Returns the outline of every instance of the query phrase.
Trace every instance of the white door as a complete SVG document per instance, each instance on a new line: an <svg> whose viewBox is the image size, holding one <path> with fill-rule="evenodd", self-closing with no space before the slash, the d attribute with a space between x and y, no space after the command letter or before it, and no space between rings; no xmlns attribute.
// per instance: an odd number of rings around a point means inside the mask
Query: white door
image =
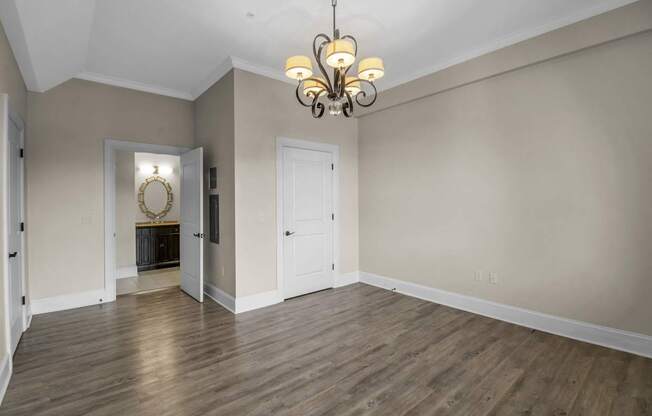
<svg viewBox="0 0 652 416"><path fill-rule="evenodd" d="M20 157L21 141L21 133L18 126L9 118L9 144L8 207L8 217L9 279L9 308L10 338L11 353L15 351L22 334L23 324L23 313L22 298L23 294L22 261L23 256L22 249L22 233L21 229L22 217L22 162Z"/></svg>
<svg viewBox="0 0 652 416"><path fill-rule="evenodd" d="M203 169L203 148L198 148L181 155L181 165L180 240L181 289L199 302L203 302Z"/></svg>
<svg viewBox="0 0 652 416"><path fill-rule="evenodd" d="M333 155L326 152L284 147L283 151L283 266L284 298L289 298L333 287L333 218Z"/></svg>

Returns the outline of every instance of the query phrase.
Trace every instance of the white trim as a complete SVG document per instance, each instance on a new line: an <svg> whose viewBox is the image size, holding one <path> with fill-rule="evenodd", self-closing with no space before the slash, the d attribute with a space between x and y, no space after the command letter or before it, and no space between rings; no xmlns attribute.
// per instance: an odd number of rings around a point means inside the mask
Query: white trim
<svg viewBox="0 0 652 416"><path fill-rule="evenodd" d="M72 309L105 303L107 301L104 290L96 290L92 291L70 294L40 299L32 299L32 310L34 315L60 311Z"/></svg>
<svg viewBox="0 0 652 416"><path fill-rule="evenodd" d="M590 8L582 10L577 13L565 16L552 22L541 25L510 34L480 47L468 51L451 58L447 58L423 69L389 82L379 82L378 91L382 92L398 86L435 73L456 65L513 45L521 42L570 25L627 5L635 2L639 0L609 0Z"/></svg>
<svg viewBox="0 0 652 416"><path fill-rule="evenodd" d="M267 66L261 65L236 57L231 57L232 67L239 69L273 79L284 82L289 84L296 85L296 81L287 77L281 69L273 68Z"/></svg>
<svg viewBox="0 0 652 416"><path fill-rule="evenodd" d="M360 281L370 285L404 294L413 297L481 315L522 326L602 346L647 357L652 358L652 337L645 335L597 325L585 322L568 319L520 308L429 287L413 283L381 276L372 273L360 272Z"/></svg>
<svg viewBox="0 0 652 416"><path fill-rule="evenodd" d="M115 189L116 185L115 168L115 150L175 155L179 156L191 149L182 147L163 145L141 143L130 141L122 141L108 138L104 140L104 202L104 289L105 295L104 302L111 302L116 300L116 276L117 272L115 238L116 230L116 224Z"/></svg>
<svg viewBox="0 0 652 416"><path fill-rule="evenodd" d="M226 309L235 314L236 308L236 301L234 297L227 293L210 283L204 281L204 294L214 301L222 306Z"/></svg>
<svg viewBox="0 0 652 416"><path fill-rule="evenodd" d="M117 270L116 279L121 279L134 277L138 277L138 270L137 265L129 265L131 266L127 266L119 267Z"/></svg>
<svg viewBox="0 0 652 416"><path fill-rule="evenodd" d="M235 301L236 309L236 314L247 312L284 302L283 298L278 290L274 290L268 292L242 297L236 297Z"/></svg>
<svg viewBox="0 0 652 416"><path fill-rule="evenodd" d="M0 162L0 179L0 202L2 215L0 219L2 232L0 236L1 242L0 247L7 253L9 249L8 228L9 219L8 218L8 185L9 168L8 164L9 144L9 98L7 94L0 94L0 110L3 112L0 114L2 131L0 133L0 154L3 158ZM0 264L2 271L3 287L5 288L4 293L0 294L3 298L4 306L3 311L3 315L5 334L4 333L5 347L0 346L0 354L3 350L8 351L12 351L11 342L11 325L9 319L11 305L9 295L9 266L7 257L3 254Z"/></svg>
<svg viewBox="0 0 652 416"><path fill-rule="evenodd" d="M160 86L143 83L97 73L87 72L82 72L73 77L73 78L94 82L138 91L191 101L195 100L194 99L193 95L188 92L168 88Z"/></svg>
<svg viewBox="0 0 652 416"><path fill-rule="evenodd" d="M31 320L31 307L27 287L27 269L26 260L27 256L26 239L26 229L21 235L20 249L21 273L21 296L24 296L26 301L21 309L22 317L22 332L26 331ZM19 186L20 192L20 221L26 224L25 179L25 158L19 158L20 182ZM19 141L20 148L24 150L25 144L25 123L21 117L16 113L12 113L10 109L9 114L9 121L14 123L18 128L20 136Z"/></svg>
<svg viewBox="0 0 652 416"><path fill-rule="evenodd" d="M276 164L277 168L276 173L277 184L276 188L277 236L277 290L281 298L284 299L283 242L283 158L282 152L283 148L293 148L320 151L332 154L332 162L334 166L333 175L333 211L335 219L333 222L333 261L335 265L333 273L333 284L335 284L335 276L339 276L340 264L340 222L339 199L340 190L339 187L339 161L340 149L339 145L332 144L316 141L300 140L281 137L276 137Z"/></svg>
<svg viewBox="0 0 652 416"><path fill-rule="evenodd" d="M12 362L11 355L7 353L3 356L1 365L0 366L0 404L1 404L5 395L11 378L12 372Z"/></svg>
<svg viewBox="0 0 652 416"><path fill-rule="evenodd" d="M334 286L335 288L340 287L351 285L360 282L360 271L353 271L355 272L350 272L338 275L335 279Z"/></svg>
<svg viewBox="0 0 652 416"><path fill-rule="evenodd" d="M277 290L262 293L238 298L227 293L210 283L204 282L204 294L229 311L234 314L238 314L255 310L283 302L282 298Z"/></svg>

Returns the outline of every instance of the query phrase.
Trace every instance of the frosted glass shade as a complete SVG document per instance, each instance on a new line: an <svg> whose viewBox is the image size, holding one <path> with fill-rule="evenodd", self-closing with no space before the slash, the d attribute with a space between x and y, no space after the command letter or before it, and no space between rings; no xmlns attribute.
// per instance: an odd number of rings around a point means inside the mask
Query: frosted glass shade
<svg viewBox="0 0 652 416"><path fill-rule="evenodd" d="M312 79L309 79L304 81L304 89L303 91L305 95L309 95L310 92L312 96L318 96L322 94L325 90L324 86L318 82ZM323 81L324 81L323 78L318 78Z"/></svg>
<svg viewBox="0 0 652 416"><path fill-rule="evenodd" d="M355 52L354 45L349 41L345 39L337 39L327 44L326 55L326 61L328 65L334 68L343 68L352 65L355 61Z"/></svg>
<svg viewBox="0 0 652 416"><path fill-rule="evenodd" d="M358 77L365 80L372 81L378 80L384 76L384 64L381 58L374 57L372 58L367 58L359 62Z"/></svg>
<svg viewBox="0 0 652 416"><path fill-rule="evenodd" d="M345 88L348 93L353 97L358 94L361 90L361 85L359 79L357 82L355 77L351 77L347 76L346 79L346 86Z"/></svg>
<svg viewBox="0 0 652 416"><path fill-rule="evenodd" d="M313 73L312 70L312 64L309 57L303 56L294 56L287 59L285 67L285 72L288 77L292 79L299 80L305 79L311 77Z"/></svg>

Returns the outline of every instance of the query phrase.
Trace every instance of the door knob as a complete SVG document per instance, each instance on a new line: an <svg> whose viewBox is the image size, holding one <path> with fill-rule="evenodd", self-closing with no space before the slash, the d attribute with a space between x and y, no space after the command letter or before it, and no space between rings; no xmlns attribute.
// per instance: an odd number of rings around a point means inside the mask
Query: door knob
<svg viewBox="0 0 652 416"><path fill-rule="evenodd" d="M294 232L286 231L285 234L285 236L290 236L296 233Z"/></svg>
<svg viewBox="0 0 652 416"><path fill-rule="evenodd" d="M9 253L9 258L15 258L17 256L18 252L12 252L14 253Z"/></svg>

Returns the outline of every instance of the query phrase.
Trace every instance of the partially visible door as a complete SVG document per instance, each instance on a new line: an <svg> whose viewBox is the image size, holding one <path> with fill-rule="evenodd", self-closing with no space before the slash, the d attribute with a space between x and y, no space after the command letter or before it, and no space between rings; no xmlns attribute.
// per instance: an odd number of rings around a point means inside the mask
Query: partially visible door
<svg viewBox="0 0 652 416"><path fill-rule="evenodd" d="M23 324L23 313L22 298L23 294L22 245L21 225L22 221L22 163L20 154L22 134L17 124L9 117L9 129L8 194L8 217L9 279L9 308L10 338L11 353L15 351L22 334Z"/></svg>
<svg viewBox="0 0 652 416"><path fill-rule="evenodd" d="M203 302L203 239L204 235L203 228L203 152L202 148L198 148L181 155L181 187L180 216L180 249L181 289L199 302Z"/></svg>
<svg viewBox="0 0 652 416"><path fill-rule="evenodd" d="M284 147L283 151L283 248L284 298L289 298L333 287L333 173L332 169L333 157L331 153L313 150Z"/></svg>

